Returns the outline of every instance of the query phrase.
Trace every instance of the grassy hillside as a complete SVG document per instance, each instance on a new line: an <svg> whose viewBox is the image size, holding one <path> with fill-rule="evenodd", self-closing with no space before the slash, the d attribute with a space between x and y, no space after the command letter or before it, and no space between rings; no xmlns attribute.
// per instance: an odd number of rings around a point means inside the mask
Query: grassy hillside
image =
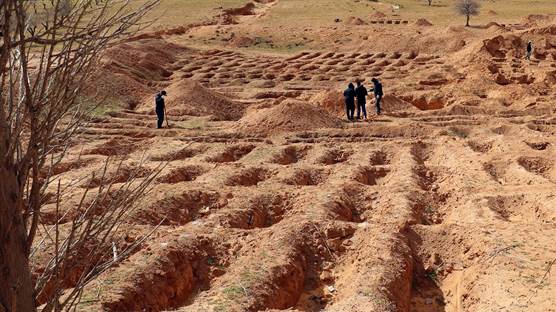
<svg viewBox="0 0 556 312"><path fill-rule="evenodd" d="M157 18L156 26L161 27L183 25L200 22L207 20L218 14L221 7L226 8L239 7L250 1L246 0L161 0L161 4L156 8L152 14L153 17Z"/></svg>
<svg viewBox="0 0 556 312"><path fill-rule="evenodd" d="M260 19L259 23L267 25L286 25L317 26L331 24L335 18L346 18L354 15L368 20L370 14L379 11L389 16L412 20L419 18L425 18L436 24L443 25L463 24L464 19L458 16L453 8L455 0L434 0L432 6L428 6L427 0L392 0L376 2L371 0L277 0L278 3L265 18ZM217 8L238 7L248 2L248 0L162 0L160 7L153 14L160 17L156 25L165 26L182 25L206 20L216 15L221 11ZM556 13L556 2L552 0L537 0L533 1L517 0L481 0L481 14L471 20L475 23L486 23L492 21L507 23L518 22L521 18L530 14ZM392 5L399 5L401 9L396 14L392 10Z"/></svg>

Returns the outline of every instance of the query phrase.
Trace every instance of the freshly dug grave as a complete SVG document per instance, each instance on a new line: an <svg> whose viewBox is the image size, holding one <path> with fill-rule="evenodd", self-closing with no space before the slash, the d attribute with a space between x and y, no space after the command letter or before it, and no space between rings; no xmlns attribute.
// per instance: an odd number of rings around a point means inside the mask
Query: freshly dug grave
<svg viewBox="0 0 556 312"><path fill-rule="evenodd" d="M293 131L302 131L323 128L333 128L340 127L341 123L338 119L324 111L316 107L300 101L290 100L286 100L272 107L253 111L240 119L237 127L242 130L251 133L256 133L264 135L275 133Z"/></svg>

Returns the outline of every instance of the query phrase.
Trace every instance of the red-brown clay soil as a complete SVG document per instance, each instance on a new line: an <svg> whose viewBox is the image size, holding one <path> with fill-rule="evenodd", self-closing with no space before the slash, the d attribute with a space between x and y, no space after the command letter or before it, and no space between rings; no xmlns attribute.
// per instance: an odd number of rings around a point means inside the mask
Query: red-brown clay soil
<svg viewBox="0 0 556 312"><path fill-rule="evenodd" d="M105 87L124 99L121 110L88 122L62 165L52 169L66 183L102 170L102 162L109 156L124 162L120 170L107 170L108 181L122 183L133 175L140 178L164 162L169 162L151 187L150 194L129 217L129 229L146 232L160 222L161 228L129 260L101 275L85 292L80 311L388 311L556 311L556 274L549 274L556 255L553 239L556 234L556 123L554 112L556 69L556 46L551 39L556 33L554 26L537 26L518 31L485 29L472 36L462 35L463 45L456 49L458 39L453 39L435 52L425 49L390 49L384 41L377 49L308 51L284 57L223 49L195 49L178 44L181 35L161 35L129 41L110 50L103 68ZM385 87L384 116L374 116L372 100L367 106L369 122L345 123L341 92L350 79L363 78L368 82L373 75L381 78ZM168 89L167 105L171 128L154 130L153 91ZM99 188L99 178L85 178L60 205L67 223L83 189ZM522 52L526 38L535 38L539 47L531 62L525 61ZM226 13L243 19L260 13L259 3ZM44 212L45 224L56 218L50 202ZM433 26L426 26L445 39L449 36Z"/></svg>

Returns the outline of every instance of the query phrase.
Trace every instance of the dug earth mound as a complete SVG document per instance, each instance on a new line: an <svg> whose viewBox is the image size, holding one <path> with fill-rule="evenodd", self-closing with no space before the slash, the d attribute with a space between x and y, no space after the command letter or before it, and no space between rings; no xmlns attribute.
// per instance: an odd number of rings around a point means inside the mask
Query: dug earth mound
<svg viewBox="0 0 556 312"><path fill-rule="evenodd" d="M140 180L163 165L145 200L138 205L125 224L131 240L160 226L125 263L104 272L85 290L78 310L85 311L417 311L556 311L556 274L549 274L556 259L556 247L550 243L556 234L556 121L554 117L556 98L556 18L546 15L488 27L447 26L430 18L395 17L390 4L369 2L376 11L335 13L310 25L280 22L292 5L300 12L313 9L295 1L259 1L210 10L212 19L174 31L153 30L110 48L87 95L102 94L114 103L108 112L95 115L73 140L64 163L52 168L65 186L82 180L58 207L51 202L42 217L46 224L62 216L68 227L83 190L100 190L102 181L90 177L90 172L100 172L107 157L122 164L105 171L113 183L120 184L134 176ZM370 89L372 77L378 77L384 86L383 115L375 115L373 94L367 98L368 121L346 122L343 92L349 82L361 81ZM155 129L154 95L161 90L167 91L165 129ZM525 59L527 41L536 43L530 61ZM79 270L65 283L70 290ZM351 1L350 5L365 5L368 1ZM281 45L289 35L296 41ZM400 23L372 23L398 19ZM501 9L489 17L501 17Z"/></svg>

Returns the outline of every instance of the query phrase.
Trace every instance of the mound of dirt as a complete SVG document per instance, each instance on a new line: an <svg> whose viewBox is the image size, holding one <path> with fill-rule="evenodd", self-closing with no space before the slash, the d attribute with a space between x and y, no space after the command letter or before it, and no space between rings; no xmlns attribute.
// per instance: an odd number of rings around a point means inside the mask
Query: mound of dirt
<svg viewBox="0 0 556 312"><path fill-rule="evenodd" d="M371 18L376 19L382 19L387 17L387 15L379 11L376 12L370 15Z"/></svg>
<svg viewBox="0 0 556 312"><path fill-rule="evenodd" d="M433 24L427 20L423 18L418 19L415 23L415 25L420 26L433 26Z"/></svg>
<svg viewBox="0 0 556 312"><path fill-rule="evenodd" d="M232 47L238 48L243 47L248 47L253 45L254 43L255 45L255 40L251 38L242 36L240 37L236 37L232 38L229 42L229 45Z"/></svg>
<svg viewBox="0 0 556 312"><path fill-rule="evenodd" d="M224 13L230 15L241 15L245 16L250 15L254 15L255 4L250 2L250 3L245 4L243 7L237 8L226 9L225 8Z"/></svg>
<svg viewBox="0 0 556 312"><path fill-rule="evenodd" d="M345 113L345 109L344 98L341 92L337 90L328 90L315 94L310 100L310 102L318 107L322 110L326 111L330 114L337 116L343 116Z"/></svg>
<svg viewBox="0 0 556 312"><path fill-rule="evenodd" d="M385 95L382 101L382 105L381 107L382 111L386 112L409 111L415 111L417 110L415 106L409 102L406 101L393 95L387 94L389 95ZM369 104L373 105L373 103L368 103L367 106L367 110L369 110Z"/></svg>
<svg viewBox="0 0 556 312"><path fill-rule="evenodd" d="M484 40L482 49L487 52L493 57L502 58L506 57L507 51L513 49L518 50L522 50L523 40L519 37L515 35L510 35L504 36L500 35L490 39Z"/></svg>
<svg viewBox="0 0 556 312"><path fill-rule="evenodd" d="M166 104L167 114L175 116L189 115L190 116L212 116L214 120L238 120L243 114L245 109L244 105L237 103L214 91L207 89L195 81L185 79L171 85L166 91L168 92L168 99ZM150 112L154 110L152 97L149 97L145 103L142 110Z"/></svg>
<svg viewBox="0 0 556 312"><path fill-rule="evenodd" d="M238 24L238 23L234 16L229 14L223 14L219 16L216 19L217 24L224 25L233 25Z"/></svg>
<svg viewBox="0 0 556 312"><path fill-rule="evenodd" d="M290 99L272 107L251 112L239 120L238 128L249 133L255 133L267 135L271 133L294 131L303 131L322 128L332 128L339 127L342 123L337 119L326 112L316 107L303 102Z"/></svg>
<svg viewBox="0 0 556 312"><path fill-rule="evenodd" d="M353 17L349 17L347 21L346 20L346 24L351 25L366 25L367 23L360 18L351 16Z"/></svg>
<svg viewBox="0 0 556 312"><path fill-rule="evenodd" d="M100 94L112 96L125 106L132 109L148 94L152 93L156 90L152 87L156 82L165 80L173 74L167 67L172 63L176 61L176 55L185 50L184 48L159 38L154 38L137 40L133 42L126 42L115 46L107 50L98 71L88 86L87 92L91 94Z"/></svg>

